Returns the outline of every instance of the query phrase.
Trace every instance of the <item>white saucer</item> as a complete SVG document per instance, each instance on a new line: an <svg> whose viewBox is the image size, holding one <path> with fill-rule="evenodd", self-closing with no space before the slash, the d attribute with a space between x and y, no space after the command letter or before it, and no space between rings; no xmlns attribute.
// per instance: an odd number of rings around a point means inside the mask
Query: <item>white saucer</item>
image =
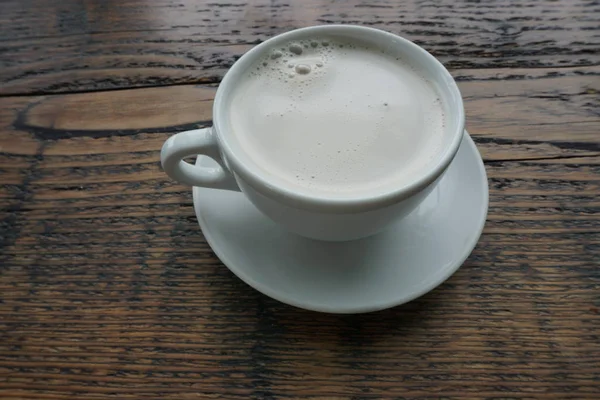
<svg viewBox="0 0 600 400"><path fill-rule="evenodd" d="M413 213L378 235L356 241L336 243L311 240L287 232L259 212L241 193L193 187L193 196L196 215L208 243L223 263L236 275L255 289L279 301L309 310L334 313L357 313L375 311L399 305L419 297L442 283L458 269L474 248L480 236L486 219L488 204L488 184L483 162L472 139L465 133L459 152L437 187ZM198 157L197 163L207 166L214 161L205 157Z"/></svg>

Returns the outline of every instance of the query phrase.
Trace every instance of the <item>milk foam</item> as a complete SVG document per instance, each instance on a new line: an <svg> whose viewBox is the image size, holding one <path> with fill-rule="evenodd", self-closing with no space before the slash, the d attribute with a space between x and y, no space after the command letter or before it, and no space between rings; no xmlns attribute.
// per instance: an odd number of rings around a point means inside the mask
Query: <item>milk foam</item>
<svg viewBox="0 0 600 400"><path fill-rule="evenodd" d="M230 121L234 136L247 154L263 171L285 181L297 189L312 194L335 195L357 195L392 190L413 180L415 175L433 162L442 150L445 126L444 108L435 87L406 62L376 48L345 42L332 38L315 38L311 40L296 41L267 50L262 59L249 70L232 95Z"/></svg>

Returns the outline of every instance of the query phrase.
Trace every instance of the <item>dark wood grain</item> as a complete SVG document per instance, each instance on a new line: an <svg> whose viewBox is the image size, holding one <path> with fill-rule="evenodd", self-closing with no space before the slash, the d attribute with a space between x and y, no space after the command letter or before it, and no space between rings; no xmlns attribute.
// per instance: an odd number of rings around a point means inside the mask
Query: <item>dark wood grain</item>
<svg viewBox="0 0 600 400"><path fill-rule="evenodd" d="M86 91L141 86L156 86L189 83L218 82L229 66L250 47L278 33L309 25L336 23L362 24L398 33L418 43L438 57L450 68L523 68L600 66L600 3L588 0L550 1L545 0L475 1L364 1L308 0L291 2L282 0L226 1L135 0L115 3L95 1L74 1L54 2L27 0L28 7L23 6L23 0L9 0L2 3L0 39L0 93L9 94Z"/></svg>
<svg viewBox="0 0 600 400"><path fill-rule="evenodd" d="M598 399L600 395L600 4L596 1L367 1L124 1L81 1L51 2L30 0L0 2L0 397L8 399L251 399ZM194 216L190 189L170 181L159 168L158 151L167 136L184 129L209 125L216 85L229 64L255 43L294 27L333 22L365 24L404 34L427 47L451 68L465 99L468 127L483 156L490 182L490 213L481 241L461 269L438 289L404 306L374 314L347 316L317 314L285 306L252 290L230 273L209 249Z"/></svg>

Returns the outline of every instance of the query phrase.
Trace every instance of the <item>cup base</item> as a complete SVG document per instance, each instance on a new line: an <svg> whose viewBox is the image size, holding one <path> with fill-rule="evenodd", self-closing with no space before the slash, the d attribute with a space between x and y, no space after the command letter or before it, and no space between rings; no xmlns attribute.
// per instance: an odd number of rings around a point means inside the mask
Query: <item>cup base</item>
<svg viewBox="0 0 600 400"><path fill-rule="evenodd" d="M477 243L486 220L488 204L488 184L482 158L466 131L459 151L443 178L423 202L408 216L377 235L348 242L325 242L305 238L288 232L258 211L242 193L194 187L193 194L195 211L202 230L210 246L223 263L242 280L259 291L279 301L308 310L333 313L356 313L376 311L403 304L430 291L447 279L462 265ZM197 163L203 163L202 157L198 157Z"/></svg>

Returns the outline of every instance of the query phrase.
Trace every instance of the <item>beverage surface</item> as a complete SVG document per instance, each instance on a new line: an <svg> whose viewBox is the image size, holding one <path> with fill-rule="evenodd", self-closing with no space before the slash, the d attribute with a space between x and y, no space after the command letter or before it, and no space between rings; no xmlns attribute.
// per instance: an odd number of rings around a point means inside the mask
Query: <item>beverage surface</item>
<svg viewBox="0 0 600 400"><path fill-rule="evenodd" d="M445 112L436 88L405 60L376 48L333 38L324 37L292 42L267 49L258 62L247 71L232 94L229 118L233 134L250 158L266 173L277 176L307 194L352 196L393 190L414 180L415 175L432 163L441 150L445 128Z"/></svg>

